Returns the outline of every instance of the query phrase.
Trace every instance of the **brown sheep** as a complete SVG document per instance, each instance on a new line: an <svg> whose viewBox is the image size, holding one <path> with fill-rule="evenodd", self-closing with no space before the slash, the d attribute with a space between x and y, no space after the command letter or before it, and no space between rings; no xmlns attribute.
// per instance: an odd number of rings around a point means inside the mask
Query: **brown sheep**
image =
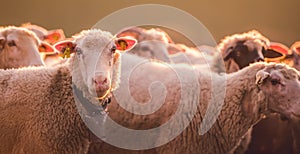
<svg viewBox="0 0 300 154"><path fill-rule="evenodd" d="M264 60L263 52L268 48L270 42L269 41L266 37L262 36L258 31L254 30L248 32L240 34L236 34L229 36L225 37L218 45L218 49L221 53L225 63L226 71L228 73L234 72L243 68L247 66L251 63Z"/></svg>

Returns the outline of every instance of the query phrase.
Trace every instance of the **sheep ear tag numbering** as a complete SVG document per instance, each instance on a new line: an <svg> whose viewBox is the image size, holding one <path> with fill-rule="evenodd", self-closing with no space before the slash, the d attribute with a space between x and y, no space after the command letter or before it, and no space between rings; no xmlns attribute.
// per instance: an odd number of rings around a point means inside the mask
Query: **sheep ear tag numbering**
<svg viewBox="0 0 300 154"><path fill-rule="evenodd" d="M115 41L116 49L120 51L125 52L130 50L137 44L137 40L136 40L132 38L124 37L119 37L121 38L117 38Z"/></svg>
<svg viewBox="0 0 300 154"><path fill-rule="evenodd" d="M75 46L72 41L61 41L63 42L59 42L53 46L59 51L59 55L63 58L70 58L70 55L75 52L74 51Z"/></svg>

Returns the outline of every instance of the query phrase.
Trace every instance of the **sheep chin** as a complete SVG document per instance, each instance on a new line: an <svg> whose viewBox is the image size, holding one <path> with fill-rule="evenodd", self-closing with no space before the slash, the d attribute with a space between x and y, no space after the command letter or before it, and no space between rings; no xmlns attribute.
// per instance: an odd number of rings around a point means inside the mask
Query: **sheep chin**
<svg viewBox="0 0 300 154"><path fill-rule="evenodd" d="M97 96L99 96L94 99L98 100L102 100L106 98L111 91L111 88L110 88L104 92L103 91L101 92L97 92Z"/></svg>

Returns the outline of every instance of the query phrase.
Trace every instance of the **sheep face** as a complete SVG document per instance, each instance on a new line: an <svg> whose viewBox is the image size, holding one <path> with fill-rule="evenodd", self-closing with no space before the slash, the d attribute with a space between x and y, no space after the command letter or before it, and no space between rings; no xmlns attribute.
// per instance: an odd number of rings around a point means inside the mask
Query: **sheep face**
<svg viewBox="0 0 300 154"><path fill-rule="evenodd" d="M16 68L28 66L35 66L44 65L41 58L39 54L39 50L46 50L44 51L50 50L51 53L54 49L46 44L40 42L34 33L23 28L13 27L7 27L0 30L0 68L5 69L12 68Z"/></svg>
<svg viewBox="0 0 300 154"><path fill-rule="evenodd" d="M150 40L152 41L144 41L139 43L133 50L129 51L129 52L137 55L141 57L144 57L150 59L156 59L167 62L170 62L170 60L168 56L168 50L167 44L166 44L163 42L155 40Z"/></svg>
<svg viewBox="0 0 300 154"><path fill-rule="evenodd" d="M131 49L135 45L136 41L134 40L123 38L113 39L113 37L110 33L95 29L95 30L82 31L79 35L74 37L74 42L70 41L61 42L55 45L55 46L59 51L63 52L67 51L71 53L76 53L73 57L72 75L73 83L75 79L75 85L78 79L81 83L80 87L87 87L88 93L101 99L105 97L111 90L115 81L115 76L117 77L114 70L119 68L119 58L120 54L119 51L125 51Z"/></svg>
<svg viewBox="0 0 300 154"><path fill-rule="evenodd" d="M286 117L290 119L300 119L300 102L299 97L297 91L300 91L300 84L299 80L300 78L299 74L296 70L284 65L279 64L273 65L268 66L264 69L259 71L256 75L256 83L258 86L264 93L267 97L268 105L269 110L279 113Z"/></svg>
<svg viewBox="0 0 300 154"><path fill-rule="evenodd" d="M239 69L241 69L247 66L251 63L257 62L259 61L263 61L264 57L262 53L263 48L261 49L253 48L247 45L248 44L252 42L243 41L235 43L237 45L228 49L227 54L224 58L224 61L226 61L232 58L234 62L238 65Z"/></svg>
<svg viewBox="0 0 300 154"><path fill-rule="evenodd" d="M229 36L225 37L218 46L218 50L221 51L222 55L226 68L226 72L231 73L231 72L239 70L247 66L251 63L259 61L263 61L264 59L263 53L268 47L270 43L270 41L259 33L258 31L254 30L248 32L240 34L236 34Z"/></svg>

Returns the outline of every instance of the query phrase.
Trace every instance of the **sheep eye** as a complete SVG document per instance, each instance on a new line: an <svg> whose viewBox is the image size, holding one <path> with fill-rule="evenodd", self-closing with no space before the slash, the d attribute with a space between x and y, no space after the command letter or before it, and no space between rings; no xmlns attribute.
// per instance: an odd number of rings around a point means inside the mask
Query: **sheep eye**
<svg viewBox="0 0 300 154"><path fill-rule="evenodd" d="M241 56L241 52L239 51L237 51L236 54L237 57L240 57Z"/></svg>
<svg viewBox="0 0 300 154"><path fill-rule="evenodd" d="M82 50L80 48L76 48L75 51L77 55L81 55L82 54Z"/></svg>
<svg viewBox="0 0 300 154"><path fill-rule="evenodd" d="M16 46L16 43L14 41L10 41L9 43L8 41L8 45L9 47Z"/></svg>
<svg viewBox="0 0 300 154"><path fill-rule="evenodd" d="M280 84L280 81L276 79L272 79L271 82L272 85L275 85Z"/></svg>
<svg viewBox="0 0 300 154"><path fill-rule="evenodd" d="M109 50L113 53L115 53L116 49L116 46L111 46L113 47Z"/></svg>
<svg viewBox="0 0 300 154"><path fill-rule="evenodd" d="M143 51L149 51L151 49L147 46L142 46L141 49Z"/></svg>

